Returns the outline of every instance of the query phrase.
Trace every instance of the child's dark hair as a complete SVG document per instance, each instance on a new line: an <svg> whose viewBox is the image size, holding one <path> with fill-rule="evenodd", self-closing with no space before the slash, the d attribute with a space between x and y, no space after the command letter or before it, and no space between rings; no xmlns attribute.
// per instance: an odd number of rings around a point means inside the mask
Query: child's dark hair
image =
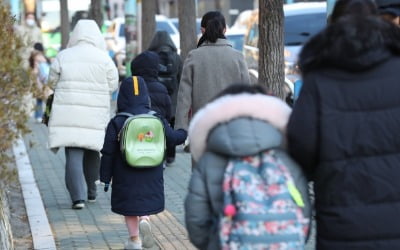
<svg viewBox="0 0 400 250"><path fill-rule="evenodd" d="M267 88L261 85L257 84L253 85L245 84L232 84L223 90L213 98L213 100L226 95L233 95L246 93L251 94L263 94L268 95L268 92Z"/></svg>
<svg viewBox="0 0 400 250"><path fill-rule="evenodd" d="M208 41L214 43L216 42L218 38L224 38L225 40L224 31L226 28L226 24L224 16L219 12L217 11L210 11L205 14L202 18L201 23L201 27L205 29L205 31L199 40L197 47L199 47L206 41Z"/></svg>
<svg viewBox="0 0 400 250"><path fill-rule="evenodd" d="M33 47L34 47L34 49L43 53L44 53L44 48L42 43L35 43Z"/></svg>

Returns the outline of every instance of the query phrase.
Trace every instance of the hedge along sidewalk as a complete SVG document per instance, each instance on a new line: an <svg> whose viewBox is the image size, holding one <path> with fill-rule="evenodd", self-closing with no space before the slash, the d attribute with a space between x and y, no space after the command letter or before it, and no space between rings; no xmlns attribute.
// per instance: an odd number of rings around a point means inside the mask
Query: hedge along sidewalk
<svg viewBox="0 0 400 250"><path fill-rule="evenodd" d="M23 141L20 136L13 145L13 150L18 172L19 180L23 194L25 204L32 236L34 249L56 249L56 247L53 235L42 200L39 190L35 181L31 164Z"/></svg>

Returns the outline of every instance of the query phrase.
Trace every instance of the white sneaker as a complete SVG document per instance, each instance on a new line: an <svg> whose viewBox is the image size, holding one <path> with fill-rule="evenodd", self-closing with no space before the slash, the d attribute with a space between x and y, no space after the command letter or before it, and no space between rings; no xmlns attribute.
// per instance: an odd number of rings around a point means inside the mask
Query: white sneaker
<svg viewBox="0 0 400 250"><path fill-rule="evenodd" d="M128 240L124 245L124 249L129 250L142 250L142 244L140 240L134 241L130 239L128 239Z"/></svg>
<svg viewBox="0 0 400 250"><path fill-rule="evenodd" d="M148 220L146 219L141 219L139 225L139 230L140 236L143 242L143 247L147 248L151 248L154 244L154 239L151 230L151 226Z"/></svg>
<svg viewBox="0 0 400 250"><path fill-rule="evenodd" d="M78 200L74 202L73 201L72 209L81 209L85 207L85 204L83 200Z"/></svg>

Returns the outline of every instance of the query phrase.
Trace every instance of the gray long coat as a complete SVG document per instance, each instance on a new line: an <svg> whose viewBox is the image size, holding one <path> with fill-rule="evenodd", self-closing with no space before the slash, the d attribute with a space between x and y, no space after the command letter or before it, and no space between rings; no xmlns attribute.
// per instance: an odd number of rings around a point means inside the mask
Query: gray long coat
<svg viewBox="0 0 400 250"><path fill-rule="evenodd" d="M185 201L185 220L190 240L197 248L211 250L220 249L218 219L223 210L223 200L222 185L223 177L229 158L252 155L272 148L276 150L278 156L291 171L295 184L302 194L306 206L303 211L306 217L310 218L311 210L308 194L307 180L300 169L287 155L282 146L285 140L283 135L290 112L290 108L278 98L262 95L241 94L239 95L222 97L206 106L196 114L190 126L189 133L193 157L199 161L194 169L189 186L189 192Z"/></svg>
<svg viewBox="0 0 400 250"><path fill-rule="evenodd" d="M240 52L232 48L231 44L225 39L218 39L216 43L205 42L198 48L191 51L186 59L184 63L183 70L178 93L178 100L176 114L175 128L182 128L187 130L190 118L189 115L190 110L194 114L217 94L228 86L235 83L250 83L248 69L243 56Z"/></svg>

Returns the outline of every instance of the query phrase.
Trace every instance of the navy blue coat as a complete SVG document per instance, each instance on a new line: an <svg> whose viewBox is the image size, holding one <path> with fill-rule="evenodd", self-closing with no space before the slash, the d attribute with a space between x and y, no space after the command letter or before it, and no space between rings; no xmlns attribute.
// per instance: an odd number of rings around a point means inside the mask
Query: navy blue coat
<svg viewBox="0 0 400 250"><path fill-rule="evenodd" d="M400 30L395 26L376 17L363 18L355 17L332 25L305 45L300 57L300 66L302 70L304 83L298 100L295 104L288 126L288 138L290 152L314 181L316 217L317 225L317 250L392 249L400 249L400 100L399 96L400 90Z"/></svg>
<svg viewBox="0 0 400 250"><path fill-rule="evenodd" d="M121 153L118 138L118 134L122 127L127 117L123 116L115 116L108 124L103 147L101 151L102 154L100 172L100 180L105 183L112 183L111 188L112 192L111 199L111 208L113 212L126 216L140 216L154 214L158 213L164 210L164 194L163 171L162 165L152 168L140 169L131 167L126 164ZM148 91L144 80L139 77L139 95L134 96L133 91L133 83L132 78L125 79L121 84L117 102L118 108L118 112L127 112L133 114L141 114L150 112ZM182 130L173 130L165 119L161 117L163 121L166 133L167 145L178 145L183 143L187 135L186 131Z"/></svg>
<svg viewBox="0 0 400 250"><path fill-rule="evenodd" d="M167 89L163 84L158 81L159 63L159 57L157 53L149 51L145 51L137 56L131 63L131 69L132 75L141 76L145 81L147 85L148 90L151 101L151 109L155 111L160 114L170 122L172 115L172 108L171 99L168 93Z"/></svg>

